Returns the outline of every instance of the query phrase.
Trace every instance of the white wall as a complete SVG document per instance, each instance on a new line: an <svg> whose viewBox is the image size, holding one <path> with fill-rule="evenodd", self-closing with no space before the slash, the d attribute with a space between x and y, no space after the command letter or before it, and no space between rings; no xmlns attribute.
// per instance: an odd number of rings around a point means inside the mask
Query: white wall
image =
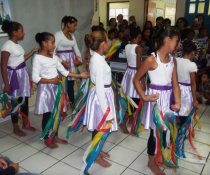
<svg viewBox="0 0 210 175"><path fill-rule="evenodd" d="M84 34L89 32L90 27L93 14L94 0L9 0L12 15L12 19L19 22L23 24L25 31L25 36L24 40L20 44L22 45L26 52L30 51L32 48L37 47L34 37L37 32L41 32L46 31L54 33L61 29L61 20L63 16L68 15L75 16L78 20L78 30L75 34L80 48L83 52L84 48L83 42ZM0 47L9 38L5 37L0 39ZM0 79L0 87L2 81ZM27 64L30 66L30 63Z"/></svg>

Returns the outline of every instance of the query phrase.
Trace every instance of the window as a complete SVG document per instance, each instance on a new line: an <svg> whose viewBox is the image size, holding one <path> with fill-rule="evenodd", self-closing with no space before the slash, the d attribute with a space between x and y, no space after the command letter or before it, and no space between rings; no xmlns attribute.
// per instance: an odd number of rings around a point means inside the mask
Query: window
<svg viewBox="0 0 210 175"><path fill-rule="evenodd" d="M108 19L113 18L117 18L118 15L121 14L123 15L123 19L127 19L128 21L129 15L129 2L121 2L117 3L113 2L115 3L108 3L108 10L109 14L108 15Z"/></svg>

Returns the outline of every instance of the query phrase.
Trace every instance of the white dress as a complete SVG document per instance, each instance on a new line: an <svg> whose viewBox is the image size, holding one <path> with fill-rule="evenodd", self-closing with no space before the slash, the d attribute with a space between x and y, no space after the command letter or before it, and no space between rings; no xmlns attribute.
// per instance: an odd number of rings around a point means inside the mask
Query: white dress
<svg viewBox="0 0 210 175"><path fill-rule="evenodd" d="M83 124L87 126L88 130L92 131L97 130L98 125L103 117L108 107L110 107L110 112L106 119L106 121L112 121L111 131L116 131L117 129L117 123L115 107L114 96L111 84L112 79L111 78L111 70L109 66L106 62L105 60L105 56L102 56L95 52L94 51L91 57L89 66L90 70L90 76L91 80L94 85L94 87L90 90L87 101L84 120Z"/></svg>
<svg viewBox="0 0 210 175"><path fill-rule="evenodd" d="M195 63L190 61L189 59L180 58L176 58L177 62L177 68L178 76L178 80L181 92L181 107L178 114L180 115L178 116L188 116L190 112L192 109L192 104L193 100L192 97L191 84L190 73L197 72L197 67Z"/></svg>
<svg viewBox="0 0 210 175"><path fill-rule="evenodd" d="M162 63L160 60L159 55L152 53L152 54L158 65L156 69L148 72L151 84L150 84L148 89L146 93L149 95L158 93L159 97L157 101L157 104L159 108L163 113L164 114L167 112L171 112L170 108L171 106L172 82L172 74L174 66L174 64L173 57L169 55L171 60L167 63ZM155 125L153 119L154 114L153 113L154 106L156 102L144 102L143 115L142 122L143 124L145 129L149 129L150 128L154 129Z"/></svg>
<svg viewBox="0 0 210 175"><path fill-rule="evenodd" d="M127 61L128 66L122 80L122 84L123 90L126 96L130 97L131 98L139 98L139 96L134 86L133 81L134 75L135 75L137 71L137 67L136 62L137 62L136 55L136 51L135 51L137 46L139 45L135 44L128 44L127 46L126 44L125 50Z"/></svg>

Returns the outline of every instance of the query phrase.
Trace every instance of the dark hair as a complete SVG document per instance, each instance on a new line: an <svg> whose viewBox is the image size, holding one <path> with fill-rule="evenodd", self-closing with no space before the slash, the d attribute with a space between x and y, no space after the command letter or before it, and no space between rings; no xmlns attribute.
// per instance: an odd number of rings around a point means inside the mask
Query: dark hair
<svg viewBox="0 0 210 175"><path fill-rule="evenodd" d="M35 39L37 43L41 46L42 44L42 42L47 41L52 37L54 38L54 35L48 32L41 32L43 33L38 33L35 35Z"/></svg>
<svg viewBox="0 0 210 175"><path fill-rule="evenodd" d="M195 31L194 30L190 28L187 28L182 31L182 35L181 40L183 40L187 38L190 33L196 34L195 33Z"/></svg>
<svg viewBox="0 0 210 175"><path fill-rule="evenodd" d="M130 29L130 39L131 41L134 40L137 36L141 34L140 30L137 28L133 28L135 27L131 28Z"/></svg>
<svg viewBox="0 0 210 175"><path fill-rule="evenodd" d="M183 54L188 54L192 52L193 51L195 51L196 53L197 49L197 48L195 44L190 40L186 40L182 43L183 49Z"/></svg>
<svg viewBox="0 0 210 175"><path fill-rule="evenodd" d="M164 40L166 37L170 37L171 38L175 36L179 36L178 32L174 29L174 28L170 27L166 29L161 29L157 31L156 30L156 34L155 32L153 36L153 42L155 43L152 43L156 46L155 47L154 46L155 50L159 50L163 45L164 44Z"/></svg>
<svg viewBox="0 0 210 175"><path fill-rule="evenodd" d="M13 21L4 20L1 28L3 32L4 31L6 33L11 37L13 32L16 31L18 31L22 26L20 23Z"/></svg>
<svg viewBox="0 0 210 175"><path fill-rule="evenodd" d="M66 26L69 22L71 24L74 23L78 21L75 17L71 16L65 16L62 18L61 25L62 25Z"/></svg>
<svg viewBox="0 0 210 175"><path fill-rule="evenodd" d="M169 18L165 18L164 21L164 23L167 23L171 24L171 20Z"/></svg>
<svg viewBox="0 0 210 175"><path fill-rule="evenodd" d="M101 43L105 41L106 43L107 39L107 36L105 32L101 31L96 31L94 32L90 33L92 34L88 34L85 36L85 40L86 46L94 51L97 51L98 50Z"/></svg>
<svg viewBox="0 0 210 175"><path fill-rule="evenodd" d="M118 30L116 28L112 28L114 29L110 29L108 32L108 35L113 34L114 34L116 39L118 36Z"/></svg>
<svg viewBox="0 0 210 175"><path fill-rule="evenodd" d="M177 28L179 21L183 21L184 23L184 27L187 27L188 25L188 21L185 19L187 18L181 17L177 19L175 26L176 26Z"/></svg>
<svg viewBox="0 0 210 175"><path fill-rule="evenodd" d="M156 22L159 20L165 21L163 20L165 19L161 16L160 16L156 18Z"/></svg>

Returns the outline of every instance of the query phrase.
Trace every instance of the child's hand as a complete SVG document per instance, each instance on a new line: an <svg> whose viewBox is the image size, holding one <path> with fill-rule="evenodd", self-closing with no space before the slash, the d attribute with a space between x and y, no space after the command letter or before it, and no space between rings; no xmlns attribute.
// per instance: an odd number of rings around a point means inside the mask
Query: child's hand
<svg viewBox="0 0 210 175"><path fill-rule="evenodd" d="M171 109L174 111L176 111L176 112L180 110L181 106L181 103L177 103L173 105L171 105Z"/></svg>
<svg viewBox="0 0 210 175"><path fill-rule="evenodd" d="M193 107L196 109L198 109L198 106L199 104L197 100L193 101Z"/></svg>
<svg viewBox="0 0 210 175"><path fill-rule="evenodd" d="M150 101L154 102L155 101L159 98L159 94L157 93L158 94L146 95L143 97L142 96L143 101Z"/></svg>
<svg viewBox="0 0 210 175"><path fill-rule="evenodd" d="M90 76L88 72L83 72L80 74L81 78L88 78Z"/></svg>
<svg viewBox="0 0 210 175"><path fill-rule="evenodd" d="M8 93L9 93L10 89L10 85L9 84L5 84L3 91L3 92Z"/></svg>
<svg viewBox="0 0 210 175"><path fill-rule="evenodd" d="M8 166L5 160L1 158L0 159L0 168L5 169L8 167Z"/></svg>
<svg viewBox="0 0 210 175"><path fill-rule="evenodd" d="M52 80L52 84L54 84L58 85L60 82L60 78L59 80L56 76L56 78L50 79Z"/></svg>
<svg viewBox="0 0 210 175"><path fill-rule="evenodd" d="M17 163L13 163L9 165L14 168L16 173L20 172L19 171L19 164Z"/></svg>

